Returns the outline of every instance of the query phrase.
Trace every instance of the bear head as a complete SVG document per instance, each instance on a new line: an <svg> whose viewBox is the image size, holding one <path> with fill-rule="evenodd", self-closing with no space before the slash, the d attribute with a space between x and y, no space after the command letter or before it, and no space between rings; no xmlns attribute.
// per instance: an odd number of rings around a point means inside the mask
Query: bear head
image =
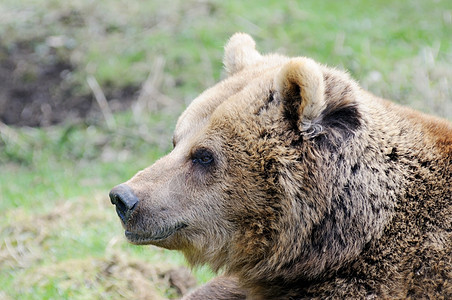
<svg viewBox="0 0 452 300"><path fill-rule="evenodd" d="M208 264L216 271L224 267L225 272L249 280L259 278L270 280L302 278L308 280L323 276L356 256L383 228L391 214L393 193L382 192L373 187L383 174L372 176L359 176L361 144L352 142L363 138L366 119L362 117L360 104L357 100L360 90L347 74L323 66L308 58L302 57L290 58L275 54L261 55L255 48L255 41L247 34L239 33L232 36L225 48L224 65L229 76L196 98L179 118L173 136L174 150L111 192L112 201L116 204L124 226L127 239L133 244L149 244L182 251L191 265Z"/></svg>

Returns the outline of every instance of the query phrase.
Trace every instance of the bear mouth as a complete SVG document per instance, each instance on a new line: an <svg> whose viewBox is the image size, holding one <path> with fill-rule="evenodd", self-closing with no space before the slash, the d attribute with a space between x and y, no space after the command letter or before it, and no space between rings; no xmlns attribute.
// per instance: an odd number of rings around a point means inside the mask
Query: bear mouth
<svg viewBox="0 0 452 300"><path fill-rule="evenodd" d="M125 230L125 235L129 242L133 244L140 245L150 244L156 242L164 240L168 238L178 231L188 226L183 223L179 223L171 227L162 228L156 232L150 233L138 233L127 230Z"/></svg>

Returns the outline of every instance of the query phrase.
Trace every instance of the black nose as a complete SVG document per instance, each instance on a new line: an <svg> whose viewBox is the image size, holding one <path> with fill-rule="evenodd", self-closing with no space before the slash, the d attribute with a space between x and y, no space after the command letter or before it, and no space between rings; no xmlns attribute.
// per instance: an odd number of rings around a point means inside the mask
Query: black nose
<svg viewBox="0 0 452 300"><path fill-rule="evenodd" d="M129 219L131 214L138 204L139 200L133 193L130 187L125 184L120 184L112 189L109 194L111 201L116 207L116 211L122 222L126 224Z"/></svg>

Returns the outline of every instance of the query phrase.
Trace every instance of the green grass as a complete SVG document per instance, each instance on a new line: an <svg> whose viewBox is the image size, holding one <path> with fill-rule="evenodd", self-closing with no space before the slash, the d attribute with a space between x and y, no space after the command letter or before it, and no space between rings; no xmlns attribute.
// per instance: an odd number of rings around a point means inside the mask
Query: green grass
<svg viewBox="0 0 452 300"><path fill-rule="evenodd" d="M137 287L131 278L139 278L150 293L156 292L165 297L174 298L178 294L163 275L170 269L185 264L180 254L151 247L138 247L127 244L122 235L122 230L108 199L108 192L111 187L126 180L170 150L172 129L181 110L200 92L224 76L221 59L223 45L232 33L242 31L252 34L259 50L265 53L276 51L290 55L306 55L324 63L346 69L365 87L377 94L431 113L452 119L452 100L450 85L452 78L452 5L450 1L303 1L302 5L295 1L106 1L4 0L0 5L0 34L4 46L12 48L17 41L31 41L37 55L45 59L52 49L62 59L69 59L76 67L65 83L75 86L80 93L90 93L86 80L88 75L94 76L103 88L133 86L141 86L149 74L155 75L155 62L162 57L165 63L156 87L159 91L146 105L153 111L137 114L130 111L114 115L115 126L109 127L102 119L39 129L0 126L0 287L0 298L23 299L102 299L132 298ZM205 268L196 273L199 282L205 282L212 276ZM54 49L49 36L63 37L64 43Z"/></svg>

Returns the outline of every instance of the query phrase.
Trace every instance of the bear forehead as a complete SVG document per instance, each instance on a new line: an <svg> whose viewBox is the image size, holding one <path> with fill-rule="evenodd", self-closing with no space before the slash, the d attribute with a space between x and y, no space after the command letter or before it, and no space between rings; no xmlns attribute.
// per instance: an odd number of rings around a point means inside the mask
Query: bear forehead
<svg viewBox="0 0 452 300"><path fill-rule="evenodd" d="M223 102L212 112L209 122L210 125L227 122L229 123L242 122L246 122L250 120L250 115L255 115L258 109L264 105L269 95L273 88L273 79L269 76L264 76L267 78L256 78L250 81L238 92L230 96Z"/></svg>
<svg viewBox="0 0 452 300"><path fill-rule="evenodd" d="M204 133L207 127L222 128L224 124L229 123L236 126L241 122L250 122L249 116L257 111L259 107L263 106L274 86L274 78L281 66L281 59L277 59L274 63L267 62L256 65L231 76L207 90L194 100L180 117L177 123L173 138L176 143L182 140L189 139L200 134Z"/></svg>

